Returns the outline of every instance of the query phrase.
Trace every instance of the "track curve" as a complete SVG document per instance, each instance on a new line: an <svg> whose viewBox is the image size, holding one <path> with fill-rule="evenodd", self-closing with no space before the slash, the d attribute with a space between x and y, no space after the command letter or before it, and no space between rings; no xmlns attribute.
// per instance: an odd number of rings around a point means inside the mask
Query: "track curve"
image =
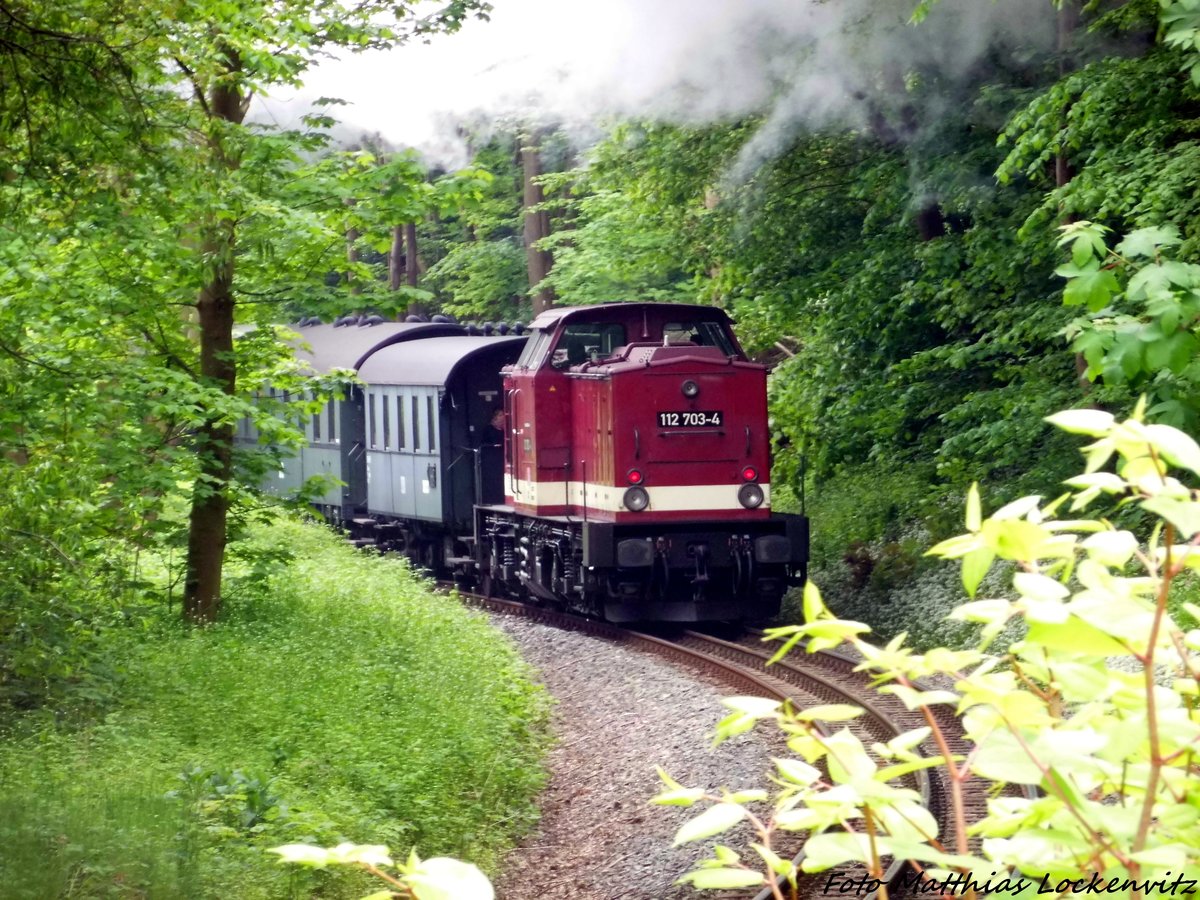
<svg viewBox="0 0 1200 900"><path fill-rule="evenodd" d="M570 629L643 649L686 667L715 675L736 691L780 700L788 699L798 708L827 703L849 703L864 709L864 715L845 724L866 744L888 741L902 733L927 724L921 711L909 711L895 696L876 694L866 673L855 671L858 661L842 653L827 650L812 654L795 652L767 668L772 652L762 645L762 633L748 630L731 640L693 631L657 636L516 601L460 592L460 596L469 604L502 614L522 616L554 627ZM956 838L948 785L943 773L936 768L914 772L900 780L905 786L917 791L939 824L941 841L952 847ZM863 868L847 867L801 877L799 896L817 896L830 877L859 880L867 874ZM949 709L935 707L935 715L955 754L968 752L957 719ZM967 794L968 823L986 812L986 797L981 789ZM891 862L885 873L884 883L896 884L905 868L904 862ZM938 749L929 740L915 751L923 755L938 755ZM754 900L769 900L773 893L765 888Z"/></svg>

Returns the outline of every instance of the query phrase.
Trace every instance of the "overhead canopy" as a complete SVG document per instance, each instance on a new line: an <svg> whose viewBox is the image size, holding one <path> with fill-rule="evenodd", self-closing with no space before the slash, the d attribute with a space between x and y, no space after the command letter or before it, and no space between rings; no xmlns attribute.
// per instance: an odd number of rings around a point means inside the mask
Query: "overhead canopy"
<svg viewBox="0 0 1200 900"><path fill-rule="evenodd" d="M479 336L457 336L453 337L438 337L387 346L375 350L361 366L358 373L367 384L386 385L446 385L459 368L482 363L489 352L503 353L505 348L514 359L527 340L526 336L489 337Z"/></svg>

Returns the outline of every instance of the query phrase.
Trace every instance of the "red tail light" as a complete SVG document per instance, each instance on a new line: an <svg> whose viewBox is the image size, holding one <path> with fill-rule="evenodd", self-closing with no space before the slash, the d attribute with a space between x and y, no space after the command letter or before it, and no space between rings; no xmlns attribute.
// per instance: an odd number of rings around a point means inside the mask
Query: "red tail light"
<svg viewBox="0 0 1200 900"><path fill-rule="evenodd" d="M644 478L643 474L638 469L631 469L627 474L627 482L632 485L637 485L641 484Z"/></svg>
<svg viewBox="0 0 1200 900"><path fill-rule="evenodd" d="M758 474L756 469L752 466L747 466L743 468L741 475L744 481L750 482L757 480Z"/></svg>

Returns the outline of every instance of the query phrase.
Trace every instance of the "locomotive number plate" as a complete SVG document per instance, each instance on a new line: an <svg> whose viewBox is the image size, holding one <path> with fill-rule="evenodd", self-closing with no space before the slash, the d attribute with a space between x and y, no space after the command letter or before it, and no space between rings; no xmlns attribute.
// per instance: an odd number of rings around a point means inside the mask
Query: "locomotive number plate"
<svg viewBox="0 0 1200 900"><path fill-rule="evenodd" d="M719 426L723 424L724 417L722 411L683 411L679 412L657 412L657 425L661 428Z"/></svg>

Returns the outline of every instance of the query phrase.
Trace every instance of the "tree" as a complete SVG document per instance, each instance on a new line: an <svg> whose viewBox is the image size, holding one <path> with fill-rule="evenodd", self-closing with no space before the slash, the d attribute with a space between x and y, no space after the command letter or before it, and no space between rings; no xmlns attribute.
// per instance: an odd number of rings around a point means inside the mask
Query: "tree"
<svg viewBox="0 0 1200 900"><path fill-rule="evenodd" d="M237 392L237 369L232 340L238 289L235 284L239 226L253 209L247 204L227 200L233 189L254 177L240 178L246 163L254 161L255 131L242 126L252 97L275 86L297 84L307 68L321 55L338 48L379 49L398 46L414 36L457 29L467 15L487 10L481 0L455 0L430 16L417 17L409 4L312 2L282 6L260 2L245 3L235 11L198 4L185 8L165 37L165 55L174 65L165 76L189 84L193 93L186 114L196 139L192 147L201 177L197 187L210 201L201 207L196 236L202 283L196 303L199 316L200 378L230 398ZM233 421L213 408L196 436L200 463L192 498L183 615L193 622L213 621L219 609L229 495L232 476Z"/></svg>
<svg viewBox="0 0 1200 900"><path fill-rule="evenodd" d="M520 151L523 173L524 240L526 254L529 284L533 299L533 316L537 315L554 305L555 297L552 289L544 283L553 263L550 251L544 247L544 240L550 236L549 212L542 206L545 199L540 179L543 172L538 133L522 134Z"/></svg>

